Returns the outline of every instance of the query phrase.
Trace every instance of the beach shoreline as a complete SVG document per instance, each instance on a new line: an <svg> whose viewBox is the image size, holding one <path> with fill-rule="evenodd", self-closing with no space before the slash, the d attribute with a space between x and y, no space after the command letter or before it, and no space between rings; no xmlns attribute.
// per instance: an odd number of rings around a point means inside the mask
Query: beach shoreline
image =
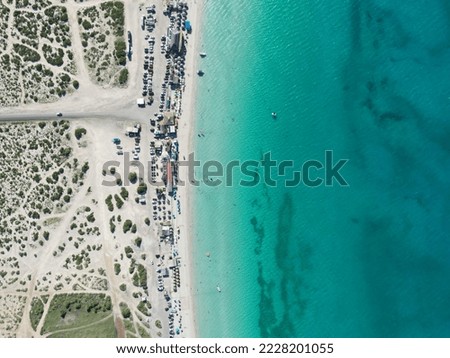
<svg viewBox="0 0 450 358"><path fill-rule="evenodd" d="M188 155L194 151L195 112L195 108L197 92L197 77L196 73L199 57L203 14L204 0L194 0L190 2L190 17L193 24L193 31L188 40L186 64L186 90L183 94L181 123L179 125L180 151L184 155ZM192 338L197 337L198 333L197 323L195 313L194 286L195 282L194 271L193 233L194 221L194 207L193 200L194 188L187 182L187 168L183 167L180 171L180 176L186 182L185 186L179 188L180 201L185 204L182 210L180 228L181 226L182 238L179 245L182 257L186 260L183 266L184 274L182 273L183 283L180 294L185 297L188 304L182 311L183 318L187 323L187 329L183 333L184 337Z"/></svg>

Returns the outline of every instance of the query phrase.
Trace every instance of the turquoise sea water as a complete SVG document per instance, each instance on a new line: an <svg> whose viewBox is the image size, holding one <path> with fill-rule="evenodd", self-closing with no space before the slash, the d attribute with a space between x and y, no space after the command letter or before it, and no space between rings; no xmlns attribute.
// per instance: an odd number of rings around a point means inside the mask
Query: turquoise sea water
<svg viewBox="0 0 450 358"><path fill-rule="evenodd" d="M325 150L333 150L335 159L350 159L342 172L350 186L286 188L280 180L277 187L260 184L251 188L201 185L195 192L196 220L194 234L196 290L195 300L200 337L450 337L450 219L450 120L450 2L435 0L400 1L396 0L275 0L217 1L210 0L206 2L202 45L208 56L199 64L206 74L199 81L196 130L206 135L196 138L196 156L203 161L259 160L269 150L273 158L294 160L297 166L309 159L323 160ZM271 118L271 111L279 113L276 121Z"/></svg>

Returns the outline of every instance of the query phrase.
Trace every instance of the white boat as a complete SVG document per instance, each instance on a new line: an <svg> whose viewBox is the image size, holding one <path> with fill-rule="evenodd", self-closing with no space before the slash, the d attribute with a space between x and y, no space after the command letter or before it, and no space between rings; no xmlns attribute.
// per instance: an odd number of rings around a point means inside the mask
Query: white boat
<svg viewBox="0 0 450 358"><path fill-rule="evenodd" d="M221 292L221 289L219 285L217 285L216 288L218 292Z"/></svg>
<svg viewBox="0 0 450 358"><path fill-rule="evenodd" d="M200 52L199 54L201 58L202 57L203 58L207 56L208 55L204 52Z"/></svg>
<svg viewBox="0 0 450 358"><path fill-rule="evenodd" d="M272 112L272 114L271 114L273 118L277 118L277 113L276 112Z"/></svg>

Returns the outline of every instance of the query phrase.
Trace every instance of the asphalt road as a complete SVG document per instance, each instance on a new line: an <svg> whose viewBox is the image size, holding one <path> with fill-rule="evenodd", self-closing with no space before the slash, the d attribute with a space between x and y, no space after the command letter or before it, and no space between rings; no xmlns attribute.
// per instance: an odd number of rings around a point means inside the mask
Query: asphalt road
<svg viewBox="0 0 450 358"><path fill-rule="evenodd" d="M26 121L36 121L65 119L66 120L84 119L117 118L124 118L116 113L94 112L73 113L71 112L65 113L60 117L56 116L55 112L50 113L26 113L4 114L0 114L0 121L15 121L19 122Z"/></svg>

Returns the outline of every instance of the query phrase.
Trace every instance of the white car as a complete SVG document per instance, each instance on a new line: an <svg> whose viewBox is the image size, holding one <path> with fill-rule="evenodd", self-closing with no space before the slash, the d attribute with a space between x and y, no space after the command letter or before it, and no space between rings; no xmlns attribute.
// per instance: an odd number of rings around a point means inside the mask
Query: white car
<svg viewBox="0 0 450 358"><path fill-rule="evenodd" d="M136 153L134 153L133 158L133 160L137 160L135 161L139 160L139 155Z"/></svg>

